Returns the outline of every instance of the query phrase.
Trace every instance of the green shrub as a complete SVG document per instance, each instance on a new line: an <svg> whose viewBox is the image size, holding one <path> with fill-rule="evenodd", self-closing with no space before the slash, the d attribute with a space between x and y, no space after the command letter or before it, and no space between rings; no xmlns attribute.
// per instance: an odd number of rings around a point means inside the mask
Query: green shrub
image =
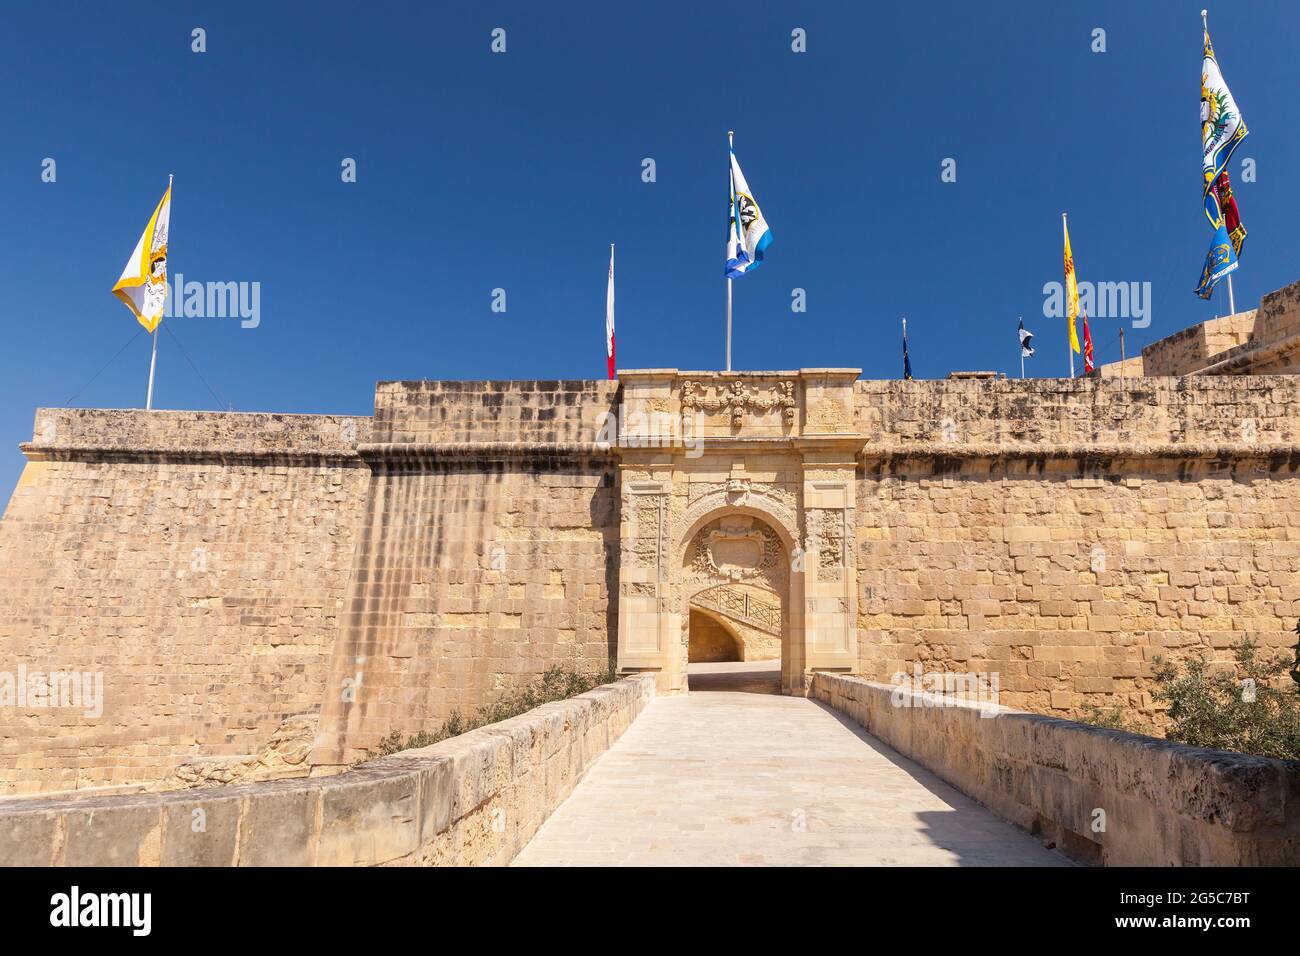
<svg viewBox="0 0 1300 956"><path fill-rule="evenodd" d="M1235 649L1236 667L1229 671L1213 665L1199 652L1181 665L1155 657L1153 698L1168 705L1168 739L1196 746L1285 759L1300 759L1300 696L1293 688L1279 689L1276 685L1290 664L1284 657L1262 658L1255 643L1245 638Z"/></svg>
<svg viewBox="0 0 1300 956"><path fill-rule="evenodd" d="M367 759L431 745L472 730L517 716L543 704L572 697L618 679L615 662L610 660L603 671L590 673L567 669L558 665L551 666L534 682L506 694L494 702L481 707L466 719L458 710L452 712L437 730L415 734L404 740L400 732L395 731L383 739L376 750L370 751Z"/></svg>

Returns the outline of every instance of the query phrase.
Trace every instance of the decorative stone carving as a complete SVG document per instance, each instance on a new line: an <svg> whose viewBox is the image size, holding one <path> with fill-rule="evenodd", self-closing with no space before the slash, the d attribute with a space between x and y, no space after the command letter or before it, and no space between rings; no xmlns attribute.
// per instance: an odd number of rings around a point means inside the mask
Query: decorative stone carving
<svg viewBox="0 0 1300 956"><path fill-rule="evenodd" d="M690 569L693 578L707 580L744 581L757 580L772 582L780 578L784 564L782 558L784 549L779 538L771 528L746 516L728 516L708 525L697 534L692 546Z"/></svg>
<svg viewBox="0 0 1300 956"><path fill-rule="evenodd" d="M686 379L682 384L681 409L684 420L697 411L709 414L728 411L733 429L739 429L744 425L746 412L764 412L777 408L784 409L784 423L792 428L796 420L797 408L793 381L783 380L762 389L737 378L728 384L710 384Z"/></svg>
<svg viewBox="0 0 1300 956"><path fill-rule="evenodd" d="M853 430L852 416L841 402L828 398L822 398L808 412L805 425L807 432L849 432Z"/></svg>
<svg viewBox="0 0 1300 956"><path fill-rule="evenodd" d="M844 563L844 512L840 509L809 509L807 514L810 530L819 554L818 563L818 580L833 582L841 580L842 570Z"/></svg>
<svg viewBox="0 0 1300 956"><path fill-rule="evenodd" d="M659 567L662 547L662 529L661 512L663 504L663 495L637 495L635 499L635 524L633 535L631 552L636 563L643 567Z"/></svg>
<svg viewBox="0 0 1300 956"><path fill-rule="evenodd" d="M794 509L785 502L793 499L787 494L782 501L768 493L772 490L766 487L757 491L751 486L745 499L744 506L763 513L768 516L767 520L784 531L793 540L799 540L799 525ZM684 546L686 533L710 512L736 506L729 501L725 485L714 485L711 491L702 495L691 502L679 519L674 518L675 527L681 529L677 540Z"/></svg>

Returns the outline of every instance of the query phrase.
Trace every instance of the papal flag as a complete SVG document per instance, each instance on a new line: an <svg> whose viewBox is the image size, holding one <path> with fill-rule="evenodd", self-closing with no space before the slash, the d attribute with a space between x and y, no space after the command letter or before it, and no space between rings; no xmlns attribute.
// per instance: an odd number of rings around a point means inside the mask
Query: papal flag
<svg viewBox="0 0 1300 956"><path fill-rule="evenodd" d="M1219 281L1238 268L1239 256L1246 232L1241 222L1226 169L1235 150L1248 134L1246 125L1219 68L1206 25L1204 29L1204 51L1201 84L1201 117L1203 148L1203 196L1205 213L1215 233L1196 293L1208 300Z"/></svg>
<svg viewBox="0 0 1300 956"><path fill-rule="evenodd" d="M119 279L112 291L130 309L137 319L151 334L162 320L167 296L167 260L171 191L171 183L153 213Z"/></svg>
<svg viewBox="0 0 1300 956"><path fill-rule="evenodd" d="M725 274L728 279L737 278L758 267L763 261L765 251L772 241L771 233L759 207L748 186L733 150L729 149L730 160L731 201L729 231L726 255Z"/></svg>

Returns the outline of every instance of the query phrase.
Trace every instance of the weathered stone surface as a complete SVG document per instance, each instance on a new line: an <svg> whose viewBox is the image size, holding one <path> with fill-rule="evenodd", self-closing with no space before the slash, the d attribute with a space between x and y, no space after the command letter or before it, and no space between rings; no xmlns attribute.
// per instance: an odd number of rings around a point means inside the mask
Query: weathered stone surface
<svg viewBox="0 0 1300 956"><path fill-rule="evenodd" d="M274 781L158 793L0 801L0 865L189 865L220 866L507 865L592 764L654 697L654 679L633 676L427 748L397 753L332 776L303 781ZM543 742L550 734L550 758L565 781L561 787L548 780L542 759ZM599 733L592 734L591 716L600 713Z"/></svg>
<svg viewBox="0 0 1300 956"><path fill-rule="evenodd" d="M813 695L857 722L873 735L1001 815L1085 861L1113 865L1300 865L1300 764L1197 748L999 707L986 707L920 694L848 676L819 673L813 680Z"/></svg>

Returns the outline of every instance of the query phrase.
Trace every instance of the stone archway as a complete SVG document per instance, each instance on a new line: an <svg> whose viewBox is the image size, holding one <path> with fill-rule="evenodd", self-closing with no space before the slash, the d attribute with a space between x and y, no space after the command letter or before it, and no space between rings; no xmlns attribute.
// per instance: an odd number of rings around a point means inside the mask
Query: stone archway
<svg viewBox="0 0 1300 956"><path fill-rule="evenodd" d="M787 578L781 584L781 689L789 694L805 693L807 676L816 671L851 672L857 664L857 590L854 548L855 472L864 437L855 431L853 369L805 369L794 372L679 372L673 368L623 372L617 446L620 493L617 654L620 671L653 673L660 693L688 690L689 624L693 600L708 586L738 587L729 573L755 571L762 560L756 549L772 550L764 528L775 536ZM719 556L704 555L710 582L695 580L698 536L713 522L733 521L732 534L718 538ZM749 530L739 526L740 517L750 518Z"/></svg>
<svg viewBox="0 0 1300 956"><path fill-rule="evenodd" d="M690 526L682 544L676 586L683 612L680 657L683 675L692 660L692 622L697 627L710 618L720 622L739 638L741 653L737 660L763 660L763 646L767 657L775 656L781 662L782 690L788 694L797 691L802 660L796 651L792 622L800 616L792 596L797 581L792 556L797 545L790 531L780 535L771 519L752 508L729 507L699 517ZM682 683L689 690L689 676Z"/></svg>

